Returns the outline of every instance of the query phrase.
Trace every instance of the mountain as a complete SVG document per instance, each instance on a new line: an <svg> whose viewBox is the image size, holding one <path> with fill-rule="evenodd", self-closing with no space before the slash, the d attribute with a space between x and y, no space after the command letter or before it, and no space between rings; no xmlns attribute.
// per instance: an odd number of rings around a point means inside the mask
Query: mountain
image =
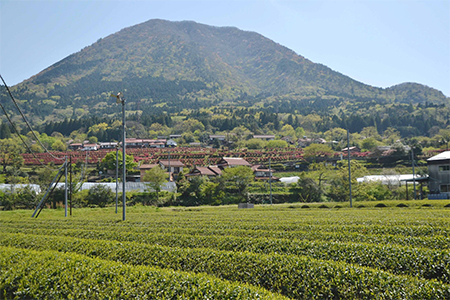
<svg viewBox="0 0 450 300"><path fill-rule="evenodd" d="M118 109L110 94L122 91L127 99L127 110L147 113L178 112L185 108L199 107L248 99L253 103L287 99L294 101L314 100L331 101L335 100L416 103L431 102L437 104L448 103L448 98L438 91L423 85L406 83L386 89L373 87L354 80L321 64L314 63L289 49L257 33L244 31L231 27L217 27L200 24L191 21L175 22L160 20L151 20L144 23L129 27L107 37L58 62L13 88L14 93L23 106L24 110L34 123L78 117L87 114L100 116L116 114Z"/></svg>

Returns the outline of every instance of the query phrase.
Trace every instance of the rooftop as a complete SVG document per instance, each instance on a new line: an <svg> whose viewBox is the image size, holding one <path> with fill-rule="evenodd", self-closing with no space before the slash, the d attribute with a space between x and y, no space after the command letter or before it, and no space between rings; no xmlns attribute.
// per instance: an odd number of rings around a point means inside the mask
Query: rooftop
<svg viewBox="0 0 450 300"><path fill-rule="evenodd" d="M429 161L433 161L446 160L450 159L450 151L445 151L428 159L426 160Z"/></svg>

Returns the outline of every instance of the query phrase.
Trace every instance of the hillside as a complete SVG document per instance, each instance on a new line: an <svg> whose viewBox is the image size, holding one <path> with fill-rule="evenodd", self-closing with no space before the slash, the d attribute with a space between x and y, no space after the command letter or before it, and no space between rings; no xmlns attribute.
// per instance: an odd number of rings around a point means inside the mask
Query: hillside
<svg viewBox="0 0 450 300"><path fill-rule="evenodd" d="M259 102L267 103L285 100L300 102L311 99L325 101L324 108L329 101L336 101L389 103L398 102L415 104L428 102L436 104L448 103L448 99L441 92L419 84L402 84L386 89L377 88L358 82L323 65L312 62L289 49L272 41L257 33L244 31L231 27L214 27L186 21L172 22L161 20L152 20L122 30L107 37L58 62L13 88L14 94L33 124L91 115L102 116L116 114L118 110L113 100L109 97L110 93L124 92L128 102L127 110L151 114L178 112L185 108L208 106L237 101L246 101L252 105Z"/></svg>

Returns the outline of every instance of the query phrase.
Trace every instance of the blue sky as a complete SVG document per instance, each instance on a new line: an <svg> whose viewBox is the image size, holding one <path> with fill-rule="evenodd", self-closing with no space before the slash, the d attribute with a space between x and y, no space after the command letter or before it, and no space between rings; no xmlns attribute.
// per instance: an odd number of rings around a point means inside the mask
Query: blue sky
<svg viewBox="0 0 450 300"><path fill-rule="evenodd" d="M173 21L189 20L216 26L233 26L243 30L257 32L309 59L314 62L323 64L358 81L378 87L387 87L405 82L415 82L424 84L442 91L446 96L450 96L450 0L349 0L317 1L293 0L289 1L273 0L211 0L207 1L143 0L132 1L76 0L27 1L23 0L0 0L0 73L10 87L27 79L60 60L123 28L135 25L155 18Z"/></svg>

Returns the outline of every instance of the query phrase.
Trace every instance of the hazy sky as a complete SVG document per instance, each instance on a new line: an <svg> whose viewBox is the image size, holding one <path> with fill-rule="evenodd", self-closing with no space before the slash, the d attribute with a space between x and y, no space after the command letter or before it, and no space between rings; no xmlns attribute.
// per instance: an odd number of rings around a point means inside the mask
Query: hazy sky
<svg viewBox="0 0 450 300"><path fill-rule="evenodd" d="M353 0L315 1L293 0L289 1L273 0L210 0L206 1L176 0L103 1L99 0L54 0L50 1L0 0L0 72L7 84L11 86L31 77L47 67L97 41L124 28L157 18L173 21L189 20L216 26L233 26L243 30L257 32L309 59L314 62L323 64L358 81L378 87L387 87L404 82L415 82L424 84L442 91L446 96L450 96L450 0Z"/></svg>

